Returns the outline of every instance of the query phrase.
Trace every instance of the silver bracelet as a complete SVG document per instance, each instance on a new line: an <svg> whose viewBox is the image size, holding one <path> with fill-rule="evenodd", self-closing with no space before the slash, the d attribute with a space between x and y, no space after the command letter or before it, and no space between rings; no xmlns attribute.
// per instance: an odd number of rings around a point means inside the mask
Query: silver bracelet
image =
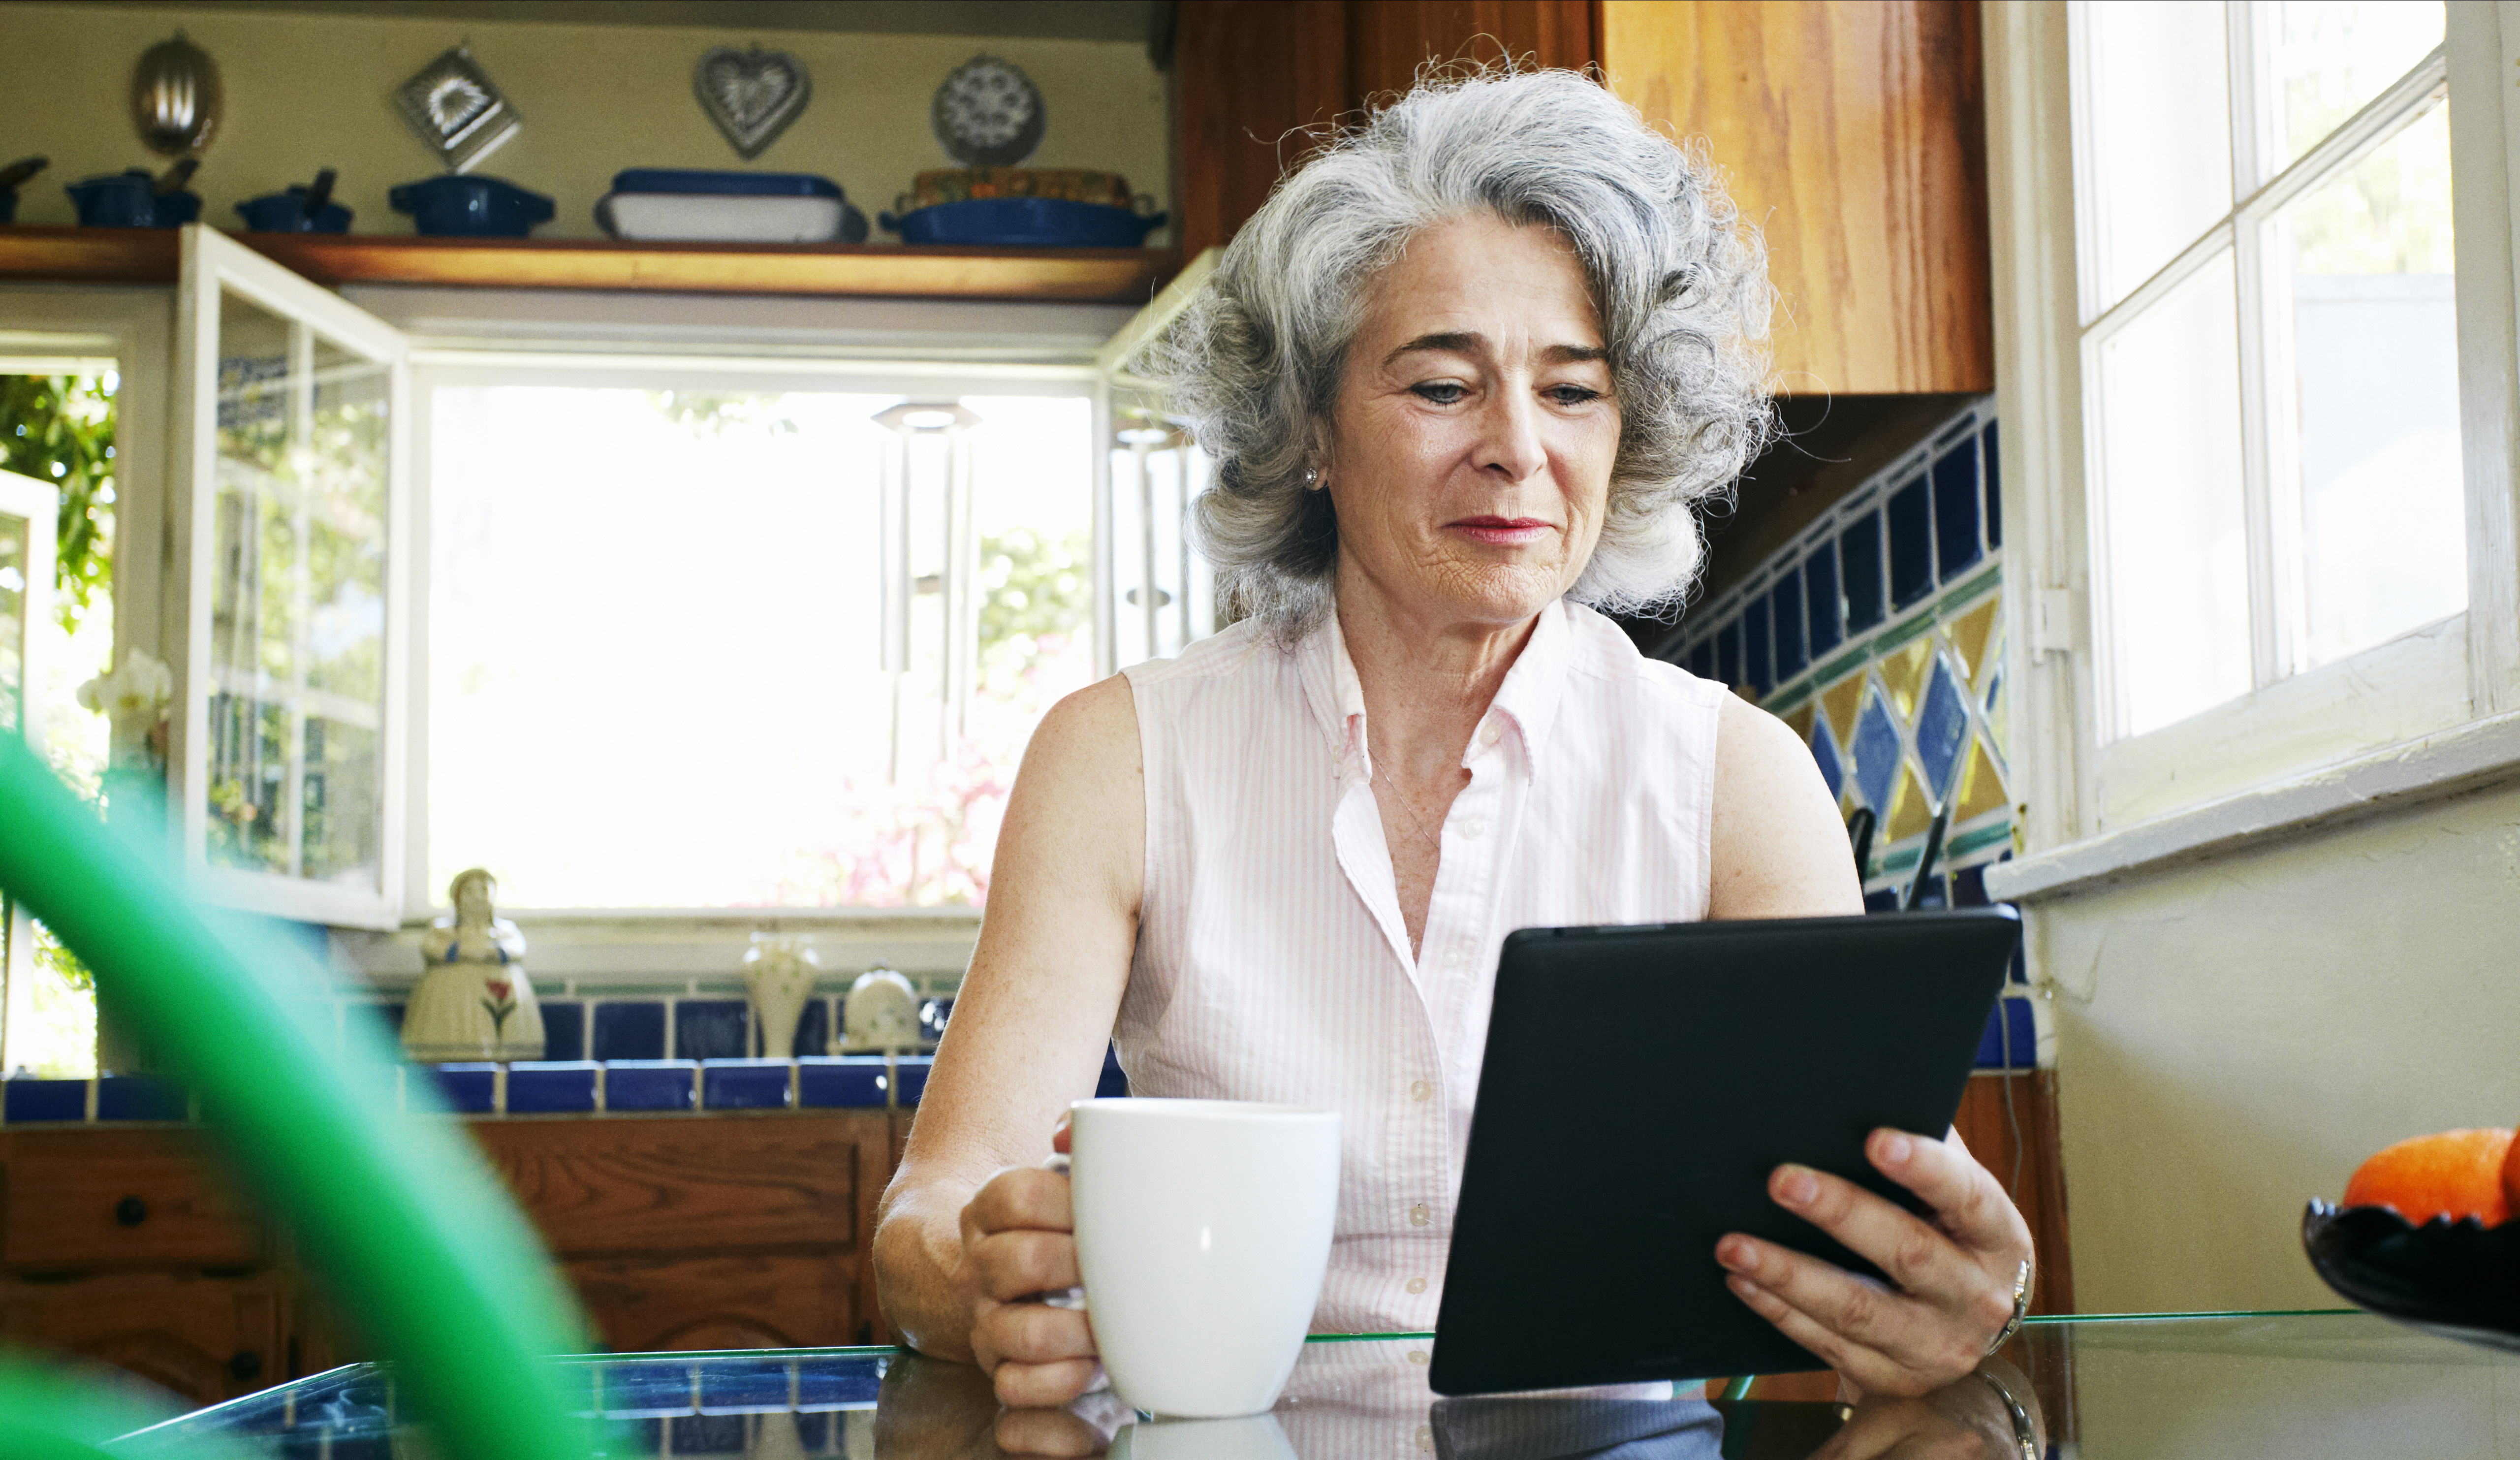
<svg viewBox="0 0 2520 1460"><path fill-rule="evenodd" d="M2013 1287L2013 1301L2011 1314L2007 1322L1982 1351L1982 1358L1991 1357L2015 1336L2025 1321L2029 1301L2032 1267L2031 1259L2025 1257L2020 1264Z"/></svg>
<svg viewBox="0 0 2520 1460"><path fill-rule="evenodd" d="M2021 1460L2042 1460L2036 1428L2025 1408L2002 1382L1983 1368L1973 1371L1999 1397L2009 1417Z"/></svg>

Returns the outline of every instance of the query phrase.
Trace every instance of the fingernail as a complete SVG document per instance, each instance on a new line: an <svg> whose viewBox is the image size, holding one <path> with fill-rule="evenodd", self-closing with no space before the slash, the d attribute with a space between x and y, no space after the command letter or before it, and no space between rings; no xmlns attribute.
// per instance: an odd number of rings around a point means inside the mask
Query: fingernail
<svg viewBox="0 0 2520 1460"><path fill-rule="evenodd" d="M1912 1144L1910 1137L1902 1133L1891 1132L1882 1139L1880 1160L1884 1165L1903 1165L1909 1161L1912 1152Z"/></svg>
<svg viewBox="0 0 2520 1460"><path fill-rule="evenodd" d="M1796 1208L1805 1207L1815 1200L1818 1193L1818 1186L1815 1176L1806 1168L1793 1165L1782 1167L1777 1186L1777 1198L1785 1205Z"/></svg>
<svg viewBox="0 0 2520 1460"><path fill-rule="evenodd" d="M1716 1255L1720 1264L1729 1268L1740 1269L1750 1267L1755 1255L1754 1250L1746 1240L1736 1237L1729 1237L1719 1242Z"/></svg>

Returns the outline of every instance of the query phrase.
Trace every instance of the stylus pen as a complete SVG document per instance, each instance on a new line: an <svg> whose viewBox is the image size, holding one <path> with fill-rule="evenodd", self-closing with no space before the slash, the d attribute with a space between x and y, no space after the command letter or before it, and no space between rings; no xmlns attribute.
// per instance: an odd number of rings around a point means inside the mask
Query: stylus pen
<svg viewBox="0 0 2520 1460"><path fill-rule="evenodd" d="M1747 1398L1749 1391L1757 1376L1753 1375L1744 1375L1731 1380L1724 1390L1721 1397L1727 1400L1742 1400Z"/></svg>

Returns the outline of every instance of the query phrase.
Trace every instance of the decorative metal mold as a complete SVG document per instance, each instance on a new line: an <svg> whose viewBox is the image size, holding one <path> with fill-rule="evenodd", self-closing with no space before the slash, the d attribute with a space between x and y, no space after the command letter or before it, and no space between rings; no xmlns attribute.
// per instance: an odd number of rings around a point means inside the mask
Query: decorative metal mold
<svg viewBox="0 0 2520 1460"><path fill-rule="evenodd" d="M441 54L396 89L395 101L406 121L452 172L467 173L520 130L521 120L515 107L472 58L468 47L458 46Z"/></svg>
<svg viewBox="0 0 2520 1460"><path fill-rule="evenodd" d="M949 73L933 97L931 115L933 130L949 156L968 167L1016 165L1038 149L1046 130L1046 105L1038 88L1020 68L1001 59L981 53Z"/></svg>
<svg viewBox="0 0 2520 1460"><path fill-rule="evenodd" d="M742 52L729 47L715 47L701 55L694 72L694 87L699 106L743 160L757 158L803 112L811 96L810 76L803 65L788 52L762 50L756 46Z"/></svg>
<svg viewBox="0 0 2520 1460"><path fill-rule="evenodd" d="M151 47L140 57L133 78L131 100L134 121L145 147L160 156L179 157L198 153L208 145L222 116L223 99L219 70L212 59L178 30L174 37Z"/></svg>

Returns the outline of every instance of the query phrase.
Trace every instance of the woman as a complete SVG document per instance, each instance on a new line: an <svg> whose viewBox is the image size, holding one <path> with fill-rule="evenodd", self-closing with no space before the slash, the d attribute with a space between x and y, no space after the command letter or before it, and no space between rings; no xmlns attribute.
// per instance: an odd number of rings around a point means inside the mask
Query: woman
<svg viewBox="0 0 2520 1460"><path fill-rule="evenodd" d="M883 1311L915 1347L981 1364L1008 1404L1060 1404L1097 1374L1085 1314L1022 1299L1078 1282L1064 1177L1035 1167L1067 1102L1090 1090L1108 1035L1139 1093L1332 1104L1347 1113L1338 1232L1315 1328L1333 1332L1432 1328L1500 941L1514 927L1858 913L1862 899L1832 800L1792 732L1719 687L1643 658L1596 609L1646 610L1684 594L1701 557L1691 504L1729 483L1763 437L1764 263L1710 173L1582 75L1539 72L1421 86L1287 180L1238 236L1208 289L1147 360L1218 466L1192 523L1226 591L1252 616L1174 661L1143 664L1061 702L1029 746L1001 839L987 920L875 1243ZM1881 1265L1898 1292L1737 1234L1717 1251L1742 1300L1866 1390L1919 1394L1969 1371L2011 1314L2029 1235L2000 1187L1958 1144L1877 1132L1869 1156L1940 1212L1933 1226L1838 1179L1788 1165L1771 1180L1774 1197Z"/></svg>

